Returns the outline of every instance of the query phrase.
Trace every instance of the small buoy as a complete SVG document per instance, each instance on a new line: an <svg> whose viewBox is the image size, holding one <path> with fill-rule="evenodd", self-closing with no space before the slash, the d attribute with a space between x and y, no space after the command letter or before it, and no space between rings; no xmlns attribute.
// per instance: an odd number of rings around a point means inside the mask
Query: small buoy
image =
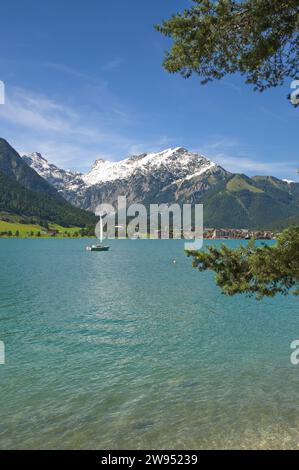
<svg viewBox="0 0 299 470"><path fill-rule="evenodd" d="M176 259L173 259L172 263L173 261L173 264L176 264Z"/></svg>

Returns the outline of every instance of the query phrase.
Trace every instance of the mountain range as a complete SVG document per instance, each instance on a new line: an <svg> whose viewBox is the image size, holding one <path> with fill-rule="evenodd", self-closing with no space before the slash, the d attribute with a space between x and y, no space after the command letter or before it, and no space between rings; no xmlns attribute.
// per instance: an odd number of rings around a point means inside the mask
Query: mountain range
<svg viewBox="0 0 299 470"><path fill-rule="evenodd" d="M204 207L204 227L227 228L248 228L255 229L282 228L291 223L299 223L299 183L281 180L271 176L261 176L249 177L243 174L231 173L204 156L180 147L172 148L156 153L146 153L131 156L121 161L112 162L101 159L96 160L90 171L86 174L63 169L47 161L39 152L21 156L5 140L0 138L0 214L14 214L35 221L49 221L64 225L84 226L95 223L96 218L93 214L100 203L110 203L116 207L118 196L126 196L128 204L135 203L142 203L147 206L152 203L177 203L181 205L185 203L202 203Z"/></svg>
<svg viewBox="0 0 299 470"><path fill-rule="evenodd" d="M290 223L299 221L299 183L284 181L271 176L261 176L249 177L243 174L233 174L204 156L178 147L155 153L146 153L135 155L120 161L112 162L101 159L96 160L89 172L85 174L62 169L50 163L39 152L22 156L23 161L50 185L56 189L58 193L72 204L82 209L94 212L100 203L108 203L116 205L118 196L126 195L128 204L141 203L148 205L152 203L204 203L204 223L206 227L247 228L282 228Z"/></svg>
<svg viewBox="0 0 299 470"><path fill-rule="evenodd" d="M38 153L23 156L24 161L49 183L55 186L60 193L73 204L87 210L95 211L98 204L105 202L116 204L119 195L126 195L129 203L140 202L144 204L168 202L196 202L197 196L217 182L225 179L229 173L203 156L189 152L183 148L175 148L156 153L135 155L117 162L112 162L101 159L96 160L88 174L82 174L63 170L49 163Z"/></svg>

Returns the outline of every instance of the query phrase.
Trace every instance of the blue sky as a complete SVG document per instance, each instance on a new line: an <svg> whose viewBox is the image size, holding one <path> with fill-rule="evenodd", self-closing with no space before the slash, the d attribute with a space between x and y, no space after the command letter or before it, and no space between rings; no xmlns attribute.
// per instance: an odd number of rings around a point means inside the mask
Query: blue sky
<svg viewBox="0 0 299 470"><path fill-rule="evenodd" d="M63 167L86 171L94 160L99 157L115 160L123 159L130 154L160 150L180 146L202 153L221 164L228 170L250 174L271 174L283 178L298 180L295 169L299 166L298 151L298 111L289 104L286 97L290 90L289 80L283 87L263 93L254 92L239 76L227 77L219 82L201 86L197 77L185 80L178 75L169 75L161 66L163 54L170 42L154 30L153 25L188 5L189 1L179 0L133 0L108 2L101 0L54 0L41 2L36 0L4 0L1 4L0 35L0 79L6 84L6 104L0 106L0 135L8 140L21 153L39 151L51 161Z"/></svg>

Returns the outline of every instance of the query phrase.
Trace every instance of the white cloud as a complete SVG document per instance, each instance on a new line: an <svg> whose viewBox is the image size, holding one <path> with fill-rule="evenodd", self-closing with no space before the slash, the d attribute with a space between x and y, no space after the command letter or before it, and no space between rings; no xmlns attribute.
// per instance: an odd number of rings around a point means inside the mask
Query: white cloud
<svg viewBox="0 0 299 470"><path fill-rule="evenodd" d="M14 125L19 125L31 129L42 131L52 131L60 133L70 132L72 128L71 124L76 118L75 114L66 108L44 97L28 93L23 90L18 88L13 91L13 94L7 94L6 104L0 108L0 116L3 121L8 121Z"/></svg>
<svg viewBox="0 0 299 470"><path fill-rule="evenodd" d="M241 156L237 157L227 155L219 153L214 155L213 158L218 163L223 166L228 170L234 172L248 172L256 174L261 173L269 175L277 175L282 178L284 174L295 174L296 170L296 162L285 162L287 161L279 162L264 162L253 159L246 157Z"/></svg>
<svg viewBox="0 0 299 470"><path fill-rule="evenodd" d="M0 107L0 121L2 129L2 137L7 138L20 153L40 152L50 161L65 168L70 168L85 172L94 160L98 157L114 160L122 159L129 155L162 150L167 147L185 145L170 137L163 135L151 135L144 138L136 135L135 123L139 121L140 116L131 112L117 102L111 94L101 87L101 102L99 106L74 107L57 100L20 88L8 89L6 95L6 104ZM282 161L278 162L264 161L244 150L236 138L225 138L221 136L211 136L207 142L190 149L204 154L230 171L252 174L267 174L281 178L296 179L297 161ZM94 93L98 97L94 89L89 88L90 94Z"/></svg>
<svg viewBox="0 0 299 470"><path fill-rule="evenodd" d="M284 160L280 161L265 161L255 156L247 150L244 151L238 139L213 136L208 142L200 147L200 152L223 167L227 170L233 173L244 173L252 176L257 175L268 175L275 176L282 179L285 178L296 179L298 165L298 161L288 161Z"/></svg>
<svg viewBox="0 0 299 470"><path fill-rule="evenodd" d="M57 101L21 88L9 89L6 106L0 106L0 122L5 132L2 136L10 141L20 153L26 153L37 151L41 153L50 161L58 165L84 171L98 156L115 160L122 159L130 154L148 150L153 147L152 142L156 142L154 146L160 151L169 139L163 136L153 137L150 141L140 140L134 136L128 137L129 132L122 131L122 126L130 125L134 133L134 122L126 119L126 110L117 107L117 103L113 102L111 108L109 98L105 109L94 107L74 108Z"/></svg>

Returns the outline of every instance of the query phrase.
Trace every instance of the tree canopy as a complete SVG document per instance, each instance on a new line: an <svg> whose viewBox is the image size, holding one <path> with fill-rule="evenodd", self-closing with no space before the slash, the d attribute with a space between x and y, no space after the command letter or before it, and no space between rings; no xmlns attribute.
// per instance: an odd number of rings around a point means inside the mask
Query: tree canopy
<svg viewBox="0 0 299 470"><path fill-rule="evenodd" d="M282 84L285 78L299 78L299 0L193 0L194 5L190 8L173 16L156 27L158 31L173 39L172 47L166 54L164 61L164 66L166 70L172 73L180 72L184 78L190 77L194 72L200 76L203 84L215 79L220 79L226 75L238 72L246 77L246 82L254 85L255 89L262 91L270 87L274 87Z"/></svg>
<svg viewBox="0 0 299 470"><path fill-rule="evenodd" d="M246 83L253 84L255 89L260 91L281 85L286 78L299 79L299 0L193 0L193 6L156 26L157 30L174 41L164 60L164 68L171 73L181 73L183 77L188 78L194 73L199 75L203 84L215 79L220 79L226 75L238 72L245 77ZM299 295L299 226L295 226L284 231L273 246L258 246L251 242L234 250L223 244L220 248L209 246L207 251L187 252L193 259L193 266L201 271L212 270L216 273L216 281L224 294L231 295L242 293L260 298L267 296L292 293ZM299 104L297 95L291 100L295 107Z"/></svg>
<svg viewBox="0 0 299 470"><path fill-rule="evenodd" d="M236 249L231 249L223 243L220 247L214 246L208 246L206 251L187 252L188 256L193 256L193 266L200 271L211 270L215 271L216 275L216 282L224 294L233 295L240 293L244 293L250 296L254 295L259 299L265 296L272 297L279 293L285 295L291 292L296 295L299 295L299 226L295 226L285 230L278 238L277 243L273 245L262 245L258 246L252 241L245 245L241 245Z"/></svg>

